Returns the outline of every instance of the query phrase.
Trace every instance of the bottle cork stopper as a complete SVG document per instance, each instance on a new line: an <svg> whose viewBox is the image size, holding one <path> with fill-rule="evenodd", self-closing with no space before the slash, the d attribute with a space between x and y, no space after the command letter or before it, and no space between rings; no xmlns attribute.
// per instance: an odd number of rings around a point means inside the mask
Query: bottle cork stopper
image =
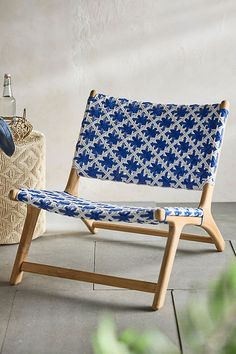
<svg viewBox="0 0 236 354"><path fill-rule="evenodd" d="M23 113L23 117L22 117L25 121L26 117L26 108L24 108Z"/></svg>

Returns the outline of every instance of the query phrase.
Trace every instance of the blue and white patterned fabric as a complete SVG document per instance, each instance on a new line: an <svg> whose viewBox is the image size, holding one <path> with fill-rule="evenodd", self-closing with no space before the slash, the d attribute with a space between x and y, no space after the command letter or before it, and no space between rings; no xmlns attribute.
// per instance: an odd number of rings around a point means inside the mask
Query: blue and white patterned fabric
<svg viewBox="0 0 236 354"><path fill-rule="evenodd" d="M159 224L155 217L155 213L159 208L144 207L122 206L98 202L94 202L80 198L75 197L65 192L25 189L20 189L20 190L17 196L17 200L47 211L72 217L89 219L94 220L104 220L114 222L119 222L157 224ZM203 210L200 208L184 208L164 207L166 217L170 215L203 217Z"/></svg>
<svg viewBox="0 0 236 354"><path fill-rule="evenodd" d="M97 93L95 97L89 97L74 158L73 163L79 175L98 179L165 187L201 190L207 182L214 184L224 129L228 111L220 108L220 104L193 105L157 104L133 101L122 98L116 98Z"/></svg>

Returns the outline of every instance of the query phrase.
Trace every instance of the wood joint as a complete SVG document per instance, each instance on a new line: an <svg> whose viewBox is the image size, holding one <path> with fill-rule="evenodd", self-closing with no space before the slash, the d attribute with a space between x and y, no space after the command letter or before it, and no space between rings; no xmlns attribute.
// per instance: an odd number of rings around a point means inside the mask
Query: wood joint
<svg viewBox="0 0 236 354"><path fill-rule="evenodd" d="M166 213L165 214L165 209L163 208L158 208L155 212L155 216L157 220L161 222L165 221Z"/></svg>
<svg viewBox="0 0 236 354"><path fill-rule="evenodd" d="M93 89L90 93L89 97L95 97L96 95L96 91L94 90Z"/></svg>
<svg viewBox="0 0 236 354"><path fill-rule="evenodd" d="M10 189L9 195L8 195L10 200L15 201L17 201L17 196L19 192L19 189L12 189L11 191Z"/></svg>

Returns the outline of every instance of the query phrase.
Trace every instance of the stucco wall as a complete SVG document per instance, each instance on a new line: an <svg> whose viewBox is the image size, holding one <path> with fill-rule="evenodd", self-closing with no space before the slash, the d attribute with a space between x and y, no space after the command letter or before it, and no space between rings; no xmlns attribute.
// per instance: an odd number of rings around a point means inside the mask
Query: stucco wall
<svg viewBox="0 0 236 354"><path fill-rule="evenodd" d="M231 102L231 114L228 123L214 197L214 201L236 201L235 163L236 125L235 115L236 109L236 23L235 19L236 1L190 0L173 1L169 0L34 0L0 0L0 75L8 72L12 73L14 94L16 98L18 115L27 106L28 116L36 129L42 131L47 137L47 186L51 188L62 189L66 181L87 97L91 89L117 96L166 103L195 103L218 102L226 98ZM81 183L81 195L100 200L125 200L194 201L199 199L199 192L193 192L117 184L84 179Z"/></svg>

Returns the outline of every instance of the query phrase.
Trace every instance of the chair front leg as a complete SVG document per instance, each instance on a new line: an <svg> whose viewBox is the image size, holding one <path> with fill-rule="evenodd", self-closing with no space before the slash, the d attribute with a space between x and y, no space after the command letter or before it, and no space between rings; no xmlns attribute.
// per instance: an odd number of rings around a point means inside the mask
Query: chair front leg
<svg viewBox="0 0 236 354"><path fill-rule="evenodd" d="M173 264L180 237L182 230L184 226L180 219L180 222L176 221L175 223L169 225L169 235L167 240L164 254L158 279L156 292L155 293L153 302L152 307L153 310L157 310L161 308L164 303L168 285Z"/></svg>
<svg viewBox="0 0 236 354"><path fill-rule="evenodd" d="M21 282L22 281L23 271L21 271L21 267L28 254L29 249L32 239L35 228L38 218L39 214L41 210L30 205L28 205L27 208L27 213L20 241L13 268L10 280L10 285L15 285Z"/></svg>

